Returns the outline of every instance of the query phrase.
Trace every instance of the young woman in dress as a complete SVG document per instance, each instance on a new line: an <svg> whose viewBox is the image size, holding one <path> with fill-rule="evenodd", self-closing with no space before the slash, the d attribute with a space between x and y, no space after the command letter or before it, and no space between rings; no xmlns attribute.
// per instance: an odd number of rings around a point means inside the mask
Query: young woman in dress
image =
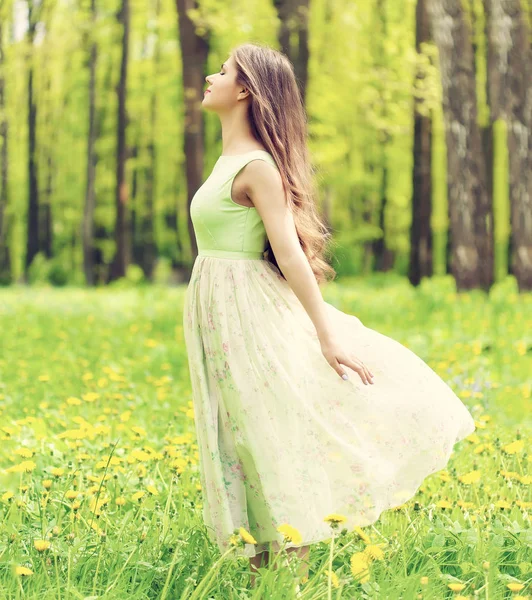
<svg viewBox="0 0 532 600"><path fill-rule="evenodd" d="M335 272L325 259L329 234L317 213L315 176L308 152L306 115L290 60L267 45L244 44L235 48L216 74L207 75L202 107L220 118L223 149L209 176L193 197L190 211L199 250L186 293L183 322L191 377L203 494L203 516L211 538L225 551L231 533L242 526L257 542L244 544L253 569L267 562L269 551L277 551L284 537L276 528L286 523L301 533L301 542L287 544L287 550L297 552L307 565L309 544L331 538L330 526L323 518L333 513L345 515L347 528L372 524L384 510L402 504L413 496L426 476L447 466L454 444L475 430L473 418L456 394L420 357L398 342L364 325L356 316L342 312L323 300L319 284L334 277Z"/></svg>

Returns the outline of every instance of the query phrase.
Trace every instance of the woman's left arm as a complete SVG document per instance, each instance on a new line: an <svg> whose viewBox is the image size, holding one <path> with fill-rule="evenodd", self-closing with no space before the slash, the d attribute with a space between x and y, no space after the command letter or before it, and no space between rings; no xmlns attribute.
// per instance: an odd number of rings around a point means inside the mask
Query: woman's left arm
<svg viewBox="0 0 532 600"><path fill-rule="evenodd" d="M359 359L349 357L343 353L339 346L326 310L326 306L314 274L299 241L292 213L287 202L279 172L271 165L260 159L247 164L246 191L263 221L269 241L280 269L294 292L307 312L315 327L324 356L341 377L347 374L341 366L340 362L358 372L365 383L369 382L371 374Z"/></svg>

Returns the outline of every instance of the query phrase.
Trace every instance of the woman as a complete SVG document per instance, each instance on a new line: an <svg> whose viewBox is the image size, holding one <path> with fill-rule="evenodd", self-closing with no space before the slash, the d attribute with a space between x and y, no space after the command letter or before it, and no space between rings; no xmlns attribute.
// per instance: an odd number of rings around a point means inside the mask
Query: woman
<svg viewBox="0 0 532 600"><path fill-rule="evenodd" d="M322 299L319 284L336 274L324 259L328 234L316 211L313 173L307 148L306 116L291 64L283 54L264 45L246 44L236 47L217 73L208 76L202 107L219 115L224 149L212 172L191 200L191 216L199 249L185 297L184 327L193 394L203 496L203 515L211 539L224 551L234 530L243 526L257 543L244 545L244 552L256 568L284 538L278 527L288 523L302 535L300 541L286 545L306 558L310 543L330 538L332 530L324 518L333 512L346 516L346 528L374 523L385 509L400 505L413 496L426 476L446 467L454 444L475 430L473 418L455 393L424 361L400 343L362 324L357 317L340 311Z"/></svg>

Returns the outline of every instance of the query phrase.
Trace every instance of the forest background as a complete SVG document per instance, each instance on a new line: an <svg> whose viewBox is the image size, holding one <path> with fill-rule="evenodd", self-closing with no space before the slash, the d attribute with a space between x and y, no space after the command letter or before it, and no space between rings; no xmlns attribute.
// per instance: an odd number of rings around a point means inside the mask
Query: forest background
<svg viewBox="0 0 532 600"><path fill-rule="evenodd" d="M339 276L395 271L417 285L424 276L451 274L459 289L490 286L510 274L521 291L532 287L532 101L531 0L313 0L260 1L120 0L2 0L0 4L0 281L5 284L46 280L55 285L101 285L125 276L134 280L187 281L197 249L189 214L189 202L222 150L218 117L201 109L206 74L217 70L234 45L252 40L282 49L292 61L308 113L311 154L317 169L320 209L333 235L333 265Z"/></svg>

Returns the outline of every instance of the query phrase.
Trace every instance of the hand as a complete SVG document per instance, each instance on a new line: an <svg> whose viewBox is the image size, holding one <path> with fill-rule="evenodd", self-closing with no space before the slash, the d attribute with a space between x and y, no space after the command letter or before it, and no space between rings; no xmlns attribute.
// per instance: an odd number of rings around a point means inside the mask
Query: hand
<svg viewBox="0 0 532 600"><path fill-rule="evenodd" d="M328 363L336 370L340 377L344 376L343 379L347 379L348 375L341 365L347 366L358 373L364 383L365 384L374 383L373 378L374 377L370 370L363 364L361 360L353 356L349 356L343 352L338 343L334 340L329 339L328 341L320 342L322 352Z"/></svg>

